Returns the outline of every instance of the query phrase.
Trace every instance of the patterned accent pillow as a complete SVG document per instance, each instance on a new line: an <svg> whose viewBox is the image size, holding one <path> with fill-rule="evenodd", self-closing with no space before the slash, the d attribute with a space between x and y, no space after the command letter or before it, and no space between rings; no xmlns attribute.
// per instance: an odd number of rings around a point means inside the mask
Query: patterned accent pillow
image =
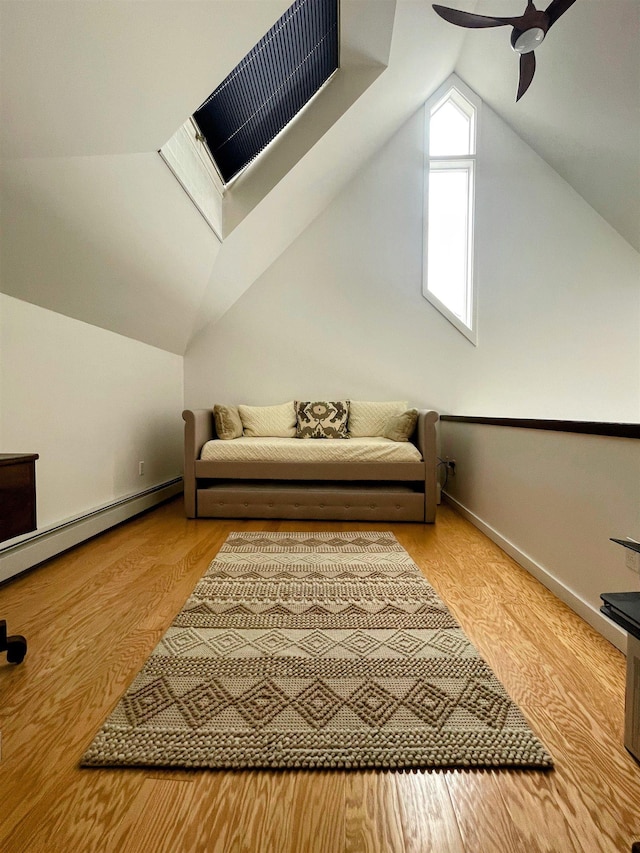
<svg viewBox="0 0 640 853"><path fill-rule="evenodd" d="M349 401L337 401L333 402L319 401L308 402L296 401L297 432L296 430L296 438L330 438L345 439L349 438L347 427L349 414Z"/></svg>
<svg viewBox="0 0 640 853"><path fill-rule="evenodd" d="M404 442L408 441L415 429L418 418L418 411L415 409L409 409L400 415L396 415L389 418L383 433L383 437L398 442Z"/></svg>
<svg viewBox="0 0 640 853"><path fill-rule="evenodd" d="M216 404L213 409L216 434L219 439L226 440L234 439L242 436L243 432L243 427L238 410L237 406L220 405Z"/></svg>
<svg viewBox="0 0 640 853"><path fill-rule="evenodd" d="M408 407L406 401L391 401L387 402L369 401L351 401L349 417L349 432L352 437L364 437L383 436L389 418L403 413Z"/></svg>

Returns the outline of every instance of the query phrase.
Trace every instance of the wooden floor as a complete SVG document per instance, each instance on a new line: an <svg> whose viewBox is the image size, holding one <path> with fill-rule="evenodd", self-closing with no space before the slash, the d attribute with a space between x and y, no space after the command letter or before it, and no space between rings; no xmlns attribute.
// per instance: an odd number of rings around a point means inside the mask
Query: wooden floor
<svg viewBox="0 0 640 853"><path fill-rule="evenodd" d="M0 728L2 735L0 821L1 853L39 853L227 851L290 853L365 851L440 853L554 853L630 851L632 841L640 839L640 767L622 746L625 658L478 531L446 506L440 508L437 525L186 520L176 499L85 544L0 587L0 616L8 620L9 632L26 634L30 648L23 665L13 666L0 659ZM552 753L557 764L554 772L239 772L79 769L78 759L180 608L230 530L349 530L392 530L448 605Z"/></svg>

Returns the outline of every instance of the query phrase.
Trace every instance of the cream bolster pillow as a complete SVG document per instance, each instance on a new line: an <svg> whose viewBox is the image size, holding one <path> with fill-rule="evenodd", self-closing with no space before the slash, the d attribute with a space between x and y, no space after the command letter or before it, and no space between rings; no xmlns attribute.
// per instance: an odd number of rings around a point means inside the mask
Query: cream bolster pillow
<svg viewBox="0 0 640 853"><path fill-rule="evenodd" d="M392 417L400 415L407 410L408 405L406 401L375 402L371 401L352 401L350 402L349 417L349 433L353 437L383 436L388 420Z"/></svg>
<svg viewBox="0 0 640 853"><path fill-rule="evenodd" d="M388 420L382 437L398 442L405 442L409 440L415 429L418 418L418 411L415 409L409 409L399 415L393 416Z"/></svg>
<svg viewBox="0 0 640 853"><path fill-rule="evenodd" d="M290 401L281 405L256 407L252 406L239 405L238 409L243 428L243 435L250 437L296 437L296 414L294 402Z"/></svg>
<svg viewBox="0 0 640 853"><path fill-rule="evenodd" d="M222 405L216 404L213 409L215 429L218 438L224 440L231 440L242 436L243 432L243 427L238 410L238 406Z"/></svg>

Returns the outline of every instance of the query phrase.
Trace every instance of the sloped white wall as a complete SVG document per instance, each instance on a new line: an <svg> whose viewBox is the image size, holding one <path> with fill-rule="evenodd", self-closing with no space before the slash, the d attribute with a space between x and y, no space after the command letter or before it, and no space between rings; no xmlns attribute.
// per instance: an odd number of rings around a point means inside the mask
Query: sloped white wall
<svg viewBox="0 0 640 853"><path fill-rule="evenodd" d="M2 233L2 292L45 308L182 355L192 331L220 244L156 152L290 5L290 0L222 0L186 3L181 0L98 2L0 2L0 153L0 229Z"/></svg>
<svg viewBox="0 0 640 853"><path fill-rule="evenodd" d="M472 346L421 295L422 235L422 111L416 113L312 224L215 325L208 326L193 342L185 356L185 394L187 406L206 406L217 400L268 404L298 397L402 398L452 413L633 421L640 417L640 256L487 107L482 115L477 194L477 276L479 292L479 347Z"/></svg>
<svg viewBox="0 0 640 853"><path fill-rule="evenodd" d="M4 295L0 295L0 448L2 452L35 452L41 455L36 465L39 528L85 513L108 502L143 491L182 474L182 424L183 374L182 357ZM145 461L144 475L138 475L138 461Z"/></svg>
<svg viewBox="0 0 640 853"><path fill-rule="evenodd" d="M537 63L535 82L520 101L515 101L518 78L518 60L509 46L509 31L500 27L484 29L479 34L469 31L455 69L493 109L510 126L587 200L636 250L640 250L640 69L640 0L582 0L571 8L536 53ZM524 3L475 0L475 12L492 16L501 7L525 7Z"/></svg>
<svg viewBox="0 0 640 853"><path fill-rule="evenodd" d="M2 81L0 148L3 158L64 157L157 151L258 41L288 7L290 0L221 0L198 2L179 0L119 0L115 2L89 2L37 0L5 0L0 5L0 74Z"/></svg>
<svg viewBox="0 0 640 853"><path fill-rule="evenodd" d="M640 421L640 255L488 108L483 110L481 131L482 157L478 170L478 222L479 347L475 350L467 350L454 411L459 414L620 421Z"/></svg>
<svg viewBox="0 0 640 853"><path fill-rule="evenodd" d="M181 355L186 346L220 243L157 152L142 154L4 160L0 168L2 247L2 292L18 298Z"/></svg>

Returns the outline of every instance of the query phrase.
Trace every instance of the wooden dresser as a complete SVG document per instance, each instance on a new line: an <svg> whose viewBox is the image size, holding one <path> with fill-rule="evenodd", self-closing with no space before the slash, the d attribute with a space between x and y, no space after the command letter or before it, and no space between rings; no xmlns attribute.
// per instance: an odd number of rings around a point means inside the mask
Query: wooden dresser
<svg viewBox="0 0 640 853"><path fill-rule="evenodd" d="M39 458L39 454L17 454L1 453L0 458L0 542L4 541L34 530L37 528L36 513L35 462Z"/></svg>

